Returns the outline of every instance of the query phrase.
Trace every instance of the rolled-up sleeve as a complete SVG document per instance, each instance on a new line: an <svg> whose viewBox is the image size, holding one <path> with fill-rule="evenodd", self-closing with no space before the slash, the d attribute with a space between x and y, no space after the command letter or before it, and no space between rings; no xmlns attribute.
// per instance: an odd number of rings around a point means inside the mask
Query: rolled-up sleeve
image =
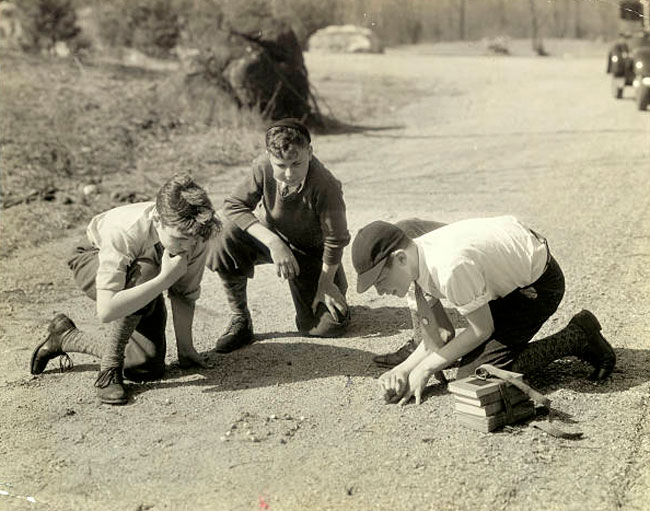
<svg viewBox="0 0 650 511"><path fill-rule="evenodd" d="M323 237L323 263L330 265L335 265L340 263L344 249L350 242L350 234L347 227L346 208L343 198L342 186L338 181L320 195L319 200L320 223Z"/></svg>
<svg viewBox="0 0 650 511"><path fill-rule="evenodd" d="M441 290L444 295L449 301L462 315L466 315L476 310L490 301L491 297L488 290L485 278L480 268L471 260L465 259L460 261L441 278Z"/></svg>
<svg viewBox="0 0 650 511"><path fill-rule="evenodd" d="M96 289L118 292L124 289L126 285L126 278L128 269L133 260L129 254L133 253L132 249L129 245L129 241L121 231L117 230L109 230L104 235L104 240L98 254L98 268L96 278Z"/></svg>
<svg viewBox="0 0 650 511"><path fill-rule="evenodd" d="M200 240L197 244L194 250L188 260L188 265L186 273L171 286L168 291L168 296L178 298L187 301L195 301L200 297L201 289L201 279L202 281L208 250L208 246L209 240L205 241Z"/></svg>
<svg viewBox="0 0 650 511"><path fill-rule="evenodd" d="M251 170L244 180L239 183L230 195L224 201L224 214L237 225L240 229L245 230L252 224L258 221L254 211L261 198L263 191L264 169L264 161L259 158L253 162Z"/></svg>

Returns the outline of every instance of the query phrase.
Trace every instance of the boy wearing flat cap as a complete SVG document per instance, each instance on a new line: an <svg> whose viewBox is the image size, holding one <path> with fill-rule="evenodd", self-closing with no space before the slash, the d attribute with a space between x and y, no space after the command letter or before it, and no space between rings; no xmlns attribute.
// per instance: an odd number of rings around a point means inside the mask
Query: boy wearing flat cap
<svg viewBox="0 0 650 511"><path fill-rule="evenodd" d="M347 282L341 263L343 250L350 240L341 184L313 154L310 132L297 119L287 118L273 123L266 131L266 152L254 161L248 175L224 202L224 223L221 235L213 241L207 263L208 268L218 273L222 281L232 314L229 326L217 342L216 352L230 352L253 342L253 326L247 303L247 279L253 277L255 264L274 263L278 277L287 279L296 312L295 321L299 332L309 336L336 337L345 331L350 317L345 297Z"/></svg>
<svg viewBox="0 0 650 511"><path fill-rule="evenodd" d="M556 310L564 293L564 277L558 264L551 254L546 240L511 216L469 219L444 226L411 240L398 226L382 221L372 222L360 230L352 244L352 260L358 275L358 292L362 293L374 285L379 295L388 294L404 297L413 285L416 294L428 293L439 300L444 298L466 318L468 326L445 343L444 330L439 328L441 307L433 315L417 308L427 326L423 341L407 359L379 378L386 401L405 404L413 395L418 405L429 377L461 359L457 379L472 375L478 366L485 363L526 374L540 370L554 360L567 356L575 356L593 365L592 381L604 381L614 369L616 357L611 346L602 335L600 323L591 312L584 310L575 315L564 329L548 337L529 343L544 323Z"/></svg>

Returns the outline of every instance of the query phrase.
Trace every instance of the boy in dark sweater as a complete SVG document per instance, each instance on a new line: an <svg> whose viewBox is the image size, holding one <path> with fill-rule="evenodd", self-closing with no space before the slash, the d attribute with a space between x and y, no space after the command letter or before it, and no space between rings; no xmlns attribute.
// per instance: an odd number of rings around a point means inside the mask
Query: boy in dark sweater
<svg viewBox="0 0 650 511"><path fill-rule="evenodd" d="M279 276L287 280L296 311L295 321L299 332L309 336L338 337L347 327L350 317L345 297L347 283L341 262L343 250L350 240L341 184L313 154L309 130L296 119L284 119L271 124L266 133L266 153L254 161L250 173L225 201L223 232L211 244L206 267L220 274L232 313L230 324L217 343L216 351L230 352L251 343L253 339L253 327L247 304L247 278L253 278L255 264L273 263ZM253 212L260 205L257 217Z"/></svg>

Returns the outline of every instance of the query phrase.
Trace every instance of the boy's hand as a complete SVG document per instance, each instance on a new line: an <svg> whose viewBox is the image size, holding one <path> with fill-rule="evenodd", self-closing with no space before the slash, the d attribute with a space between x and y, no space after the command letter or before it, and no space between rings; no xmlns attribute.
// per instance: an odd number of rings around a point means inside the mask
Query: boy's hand
<svg viewBox="0 0 650 511"><path fill-rule="evenodd" d="M421 404L421 399L423 391L427 384L432 374L432 372L426 368L421 363L412 370L408 376L405 392L399 401L400 406L407 404L411 397L415 397L415 404L417 405Z"/></svg>
<svg viewBox="0 0 650 511"><path fill-rule="evenodd" d="M208 364L207 364L203 357L193 348L187 350L182 353L179 351L178 355L179 363L179 367L184 369L194 367L199 367L205 369L212 367Z"/></svg>
<svg viewBox="0 0 650 511"><path fill-rule="evenodd" d="M382 388L384 400L388 403L398 403L407 389L409 374L404 371L397 368L394 368L380 376L379 381Z"/></svg>
<svg viewBox="0 0 650 511"><path fill-rule="evenodd" d="M336 284L327 281L320 278L315 297L312 303L312 310L315 315L319 303L323 302L335 320L338 316L337 312L344 317L347 313L347 305L345 297Z"/></svg>
<svg viewBox="0 0 650 511"><path fill-rule="evenodd" d="M184 255L178 255L172 256L168 250L164 249L161 261L161 268L160 273L161 277L168 279L172 284L187 272L187 257Z"/></svg>
<svg viewBox="0 0 650 511"><path fill-rule="evenodd" d="M277 241L269 245L270 254L276 269L277 275L285 279L291 279L299 275L299 271L300 271L298 263L290 248L282 241L278 239Z"/></svg>

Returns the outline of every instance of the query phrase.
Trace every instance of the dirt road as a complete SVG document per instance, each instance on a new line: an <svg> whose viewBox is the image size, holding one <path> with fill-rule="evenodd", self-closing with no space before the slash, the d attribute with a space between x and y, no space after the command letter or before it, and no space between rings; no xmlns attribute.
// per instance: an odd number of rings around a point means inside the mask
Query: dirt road
<svg viewBox="0 0 650 511"><path fill-rule="evenodd" d="M576 362L556 363L536 386L552 399L554 408L566 415L565 429L584 432L582 441L557 440L529 426L493 434L476 433L456 425L452 397L436 384L422 406L385 406L378 393L371 355L398 347L408 336L409 317L401 300L348 293L354 319L348 336L338 340L305 339L293 334L293 314L288 289L263 267L250 286L252 312L260 342L228 356L208 354L215 368L190 374L172 367L165 381L132 387L135 399L126 407L100 406L91 387L97 367L92 357L74 355L75 371L60 375L54 366L41 377L31 378L27 368L30 351L54 311L68 312L82 328L96 329L91 304L75 290L60 259L71 238L1 261L0 391L0 509L105 510L490 510L650 510L650 114L637 112L631 99L611 100L602 58L506 58L439 56L407 48L378 56L307 56L312 79L324 85L350 73L362 80L410 79L417 85L417 100L387 115L369 120L365 132L317 138L314 151L343 181L352 233L376 217L391 220L417 215L444 221L507 213L516 215L549 238L551 249L565 271L568 289L563 304L541 334L560 328L584 306L597 313L620 361L610 381L598 387L587 382L588 367ZM195 325L196 347L209 353L229 316L217 278L207 275ZM241 169L212 183L227 188ZM347 251L343 262L354 284L354 276ZM176 359L172 341L168 361ZM363 94L362 84L349 94Z"/></svg>

